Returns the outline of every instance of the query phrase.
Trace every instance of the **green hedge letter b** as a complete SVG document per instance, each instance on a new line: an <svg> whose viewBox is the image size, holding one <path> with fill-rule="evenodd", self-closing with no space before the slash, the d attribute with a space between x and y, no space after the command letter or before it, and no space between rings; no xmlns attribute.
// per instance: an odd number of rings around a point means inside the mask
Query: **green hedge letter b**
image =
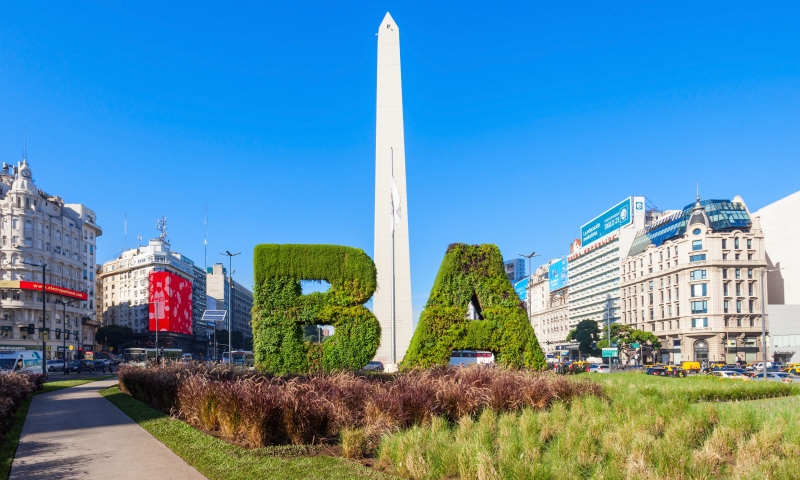
<svg viewBox="0 0 800 480"><path fill-rule="evenodd" d="M481 245L451 244L448 248L438 273L428 301L423 311L403 363L403 368L448 365L452 350L488 350L494 352L497 363L513 367L545 368L546 362L525 311L505 273L502 257L497 246L488 244ZM471 303L476 319L467 319L467 313Z"/></svg>
<svg viewBox="0 0 800 480"><path fill-rule="evenodd" d="M371 258L362 249L332 245L261 244L254 248L255 288L254 292L253 329L256 367L260 370L276 374L359 369L373 359L380 342L380 326L376 318L363 304L370 299L376 288L376 268ZM303 327L309 325L332 325L336 333L321 345L303 341ZM328 281L330 289L323 293L302 294L301 280Z"/></svg>

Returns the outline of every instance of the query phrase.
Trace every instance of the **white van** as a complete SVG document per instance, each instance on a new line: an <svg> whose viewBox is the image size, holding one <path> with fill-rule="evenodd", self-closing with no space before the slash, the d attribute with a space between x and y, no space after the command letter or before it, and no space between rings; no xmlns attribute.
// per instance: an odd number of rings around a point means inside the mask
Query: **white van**
<svg viewBox="0 0 800 480"><path fill-rule="evenodd" d="M10 350L4 350L0 352L0 373L20 372L34 374L42 374L42 356L40 351L20 350L16 351Z"/></svg>

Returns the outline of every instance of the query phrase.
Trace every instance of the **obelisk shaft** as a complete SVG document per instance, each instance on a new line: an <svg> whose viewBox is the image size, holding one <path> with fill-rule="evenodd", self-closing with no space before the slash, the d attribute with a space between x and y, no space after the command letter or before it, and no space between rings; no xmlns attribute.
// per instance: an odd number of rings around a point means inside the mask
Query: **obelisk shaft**
<svg viewBox="0 0 800 480"><path fill-rule="evenodd" d="M401 361L409 345L413 332L408 231L408 200L406 186L404 137L399 40L399 29L388 12L378 29L377 103L376 128L376 158L374 258L378 274L378 287L373 298L373 310L382 327L381 343L375 358L387 365L395 358ZM391 194L392 170L402 206L399 224L394 228L394 248L392 248L392 207ZM394 335L395 351L393 356L392 347L392 285L394 285L394 300L395 326Z"/></svg>

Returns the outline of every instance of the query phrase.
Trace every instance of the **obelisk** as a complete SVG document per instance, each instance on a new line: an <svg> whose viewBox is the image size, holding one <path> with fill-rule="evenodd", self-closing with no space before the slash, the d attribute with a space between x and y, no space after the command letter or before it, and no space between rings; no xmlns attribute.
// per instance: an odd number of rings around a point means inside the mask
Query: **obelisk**
<svg viewBox="0 0 800 480"><path fill-rule="evenodd" d="M408 349L413 332L408 231L408 200L406 189L405 158L399 36L399 28L388 12L379 27L378 36L376 139L376 162L374 248L374 260L376 265L378 286L373 298L373 311L381 326L381 343L375 358L384 363L388 370L401 361ZM396 186L395 197L399 196L399 209L392 194L393 181Z"/></svg>

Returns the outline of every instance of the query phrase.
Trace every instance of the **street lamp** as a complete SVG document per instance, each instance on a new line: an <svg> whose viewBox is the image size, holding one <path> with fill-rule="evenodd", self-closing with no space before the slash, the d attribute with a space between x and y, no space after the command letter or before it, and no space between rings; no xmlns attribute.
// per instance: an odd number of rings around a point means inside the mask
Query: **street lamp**
<svg viewBox="0 0 800 480"><path fill-rule="evenodd" d="M47 378L46 362L47 358L46 347L46 334L47 330L46 323L46 272L47 265L42 262L41 265L25 262L23 263L30 266L42 266L42 327L41 331L43 340L42 345L42 357L43 355L42 372L43 378Z"/></svg>
<svg viewBox="0 0 800 480"><path fill-rule="evenodd" d="M229 357L228 361L232 366L232 360L231 356L232 348L232 321L231 308L232 298L231 294L232 282L232 258L240 254L241 252L232 253L226 250L226 252L220 254L229 257L229 266L228 287L228 299L227 306L228 314L229 352Z"/></svg>
<svg viewBox="0 0 800 480"><path fill-rule="evenodd" d="M63 348L62 352L64 363L64 369L66 373L66 339L67 335L66 324L66 306L73 304L73 301L63 301L57 298L54 302L63 306L62 323L64 325L63 340Z"/></svg>
<svg viewBox="0 0 800 480"><path fill-rule="evenodd" d="M529 323L531 320L531 312L530 305L531 301L530 294L530 289L532 280L531 259L540 256L535 251L528 255L524 254L520 254L518 255L524 258L527 258L528 262L528 277L529 279L526 297L526 305L528 312L528 317Z"/></svg>
<svg viewBox="0 0 800 480"><path fill-rule="evenodd" d="M761 270L761 296L762 306L761 310L762 328L762 349L763 353L762 366L763 381L767 381L767 351L765 317L766 302L765 289L765 273L782 270L782 268L769 269L765 268Z"/></svg>

